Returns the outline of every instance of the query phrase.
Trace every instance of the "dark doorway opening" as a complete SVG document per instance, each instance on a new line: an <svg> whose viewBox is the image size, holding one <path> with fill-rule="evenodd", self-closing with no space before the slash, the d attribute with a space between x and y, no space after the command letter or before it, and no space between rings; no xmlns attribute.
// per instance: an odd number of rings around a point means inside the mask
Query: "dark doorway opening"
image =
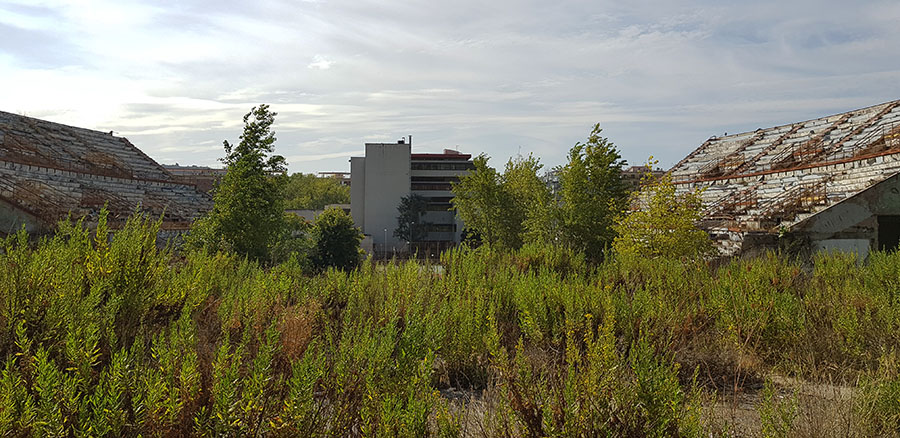
<svg viewBox="0 0 900 438"><path fill-rule="evenodd" d="M896 250L900 244L900 215L885 215L883 216L877 216L878 228L878 244L879 250L885 251Z"/></svg>

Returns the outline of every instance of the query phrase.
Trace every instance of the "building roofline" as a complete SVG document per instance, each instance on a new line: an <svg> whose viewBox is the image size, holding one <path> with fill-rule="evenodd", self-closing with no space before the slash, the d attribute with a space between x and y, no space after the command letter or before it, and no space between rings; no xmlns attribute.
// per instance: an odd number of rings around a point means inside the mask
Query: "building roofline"
<svg viewBox="0 0 900 438"><path fill-rule="evenodd" d="M847 114L868 111L875 108L896 103L900 103L900 99L895 99L876 104L854 109L795 122L776 125L763 128L758 128L754 130L741 132L729 135L719 136L714 135L709 137L699 146L694 149L686 156L668 170L670 171L675 170L698 154L706 150L712 142L726 141L730 139L761 131L770 131L795 126L795 125L804 126L808 123L818 120L825 120Z"/></svg>
<svg viewBox="0 0 900 438"><path fill-rule="evenodd" d="M765 131L790 127L796 125L800 125L802 126L810 122L819 120L828 119L850 113L861 112L874 109L874 108L891 104L896 102L900 102L900 99L895 99L864 107L826 115L805 120L766 127L758 128L754 130L741 132L729 135L717 136L713 136L709 137L709 140L721 140L744 135L760 131Z"/></svg>
<svg viewBox="0 0 900 438"><path fill-rule="evenodd" d="M414 153L410 155L410 159L421 160L446 160L450 159L457 160L467 160L471 159L472 155L470 154L463 154L459 153L455 154L439 153Z"/></svg>

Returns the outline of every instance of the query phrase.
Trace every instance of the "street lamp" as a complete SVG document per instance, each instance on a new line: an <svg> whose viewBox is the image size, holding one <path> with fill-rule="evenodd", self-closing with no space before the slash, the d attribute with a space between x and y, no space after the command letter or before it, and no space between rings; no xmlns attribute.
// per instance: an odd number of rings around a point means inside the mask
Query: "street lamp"
<svg viewBox="0 0 900 438"><path fill-rule="evenodd" d="M409 225L409 229L408 231L409 237L408 250L411 256L412 250L411 243L412 243L414 235L413 230L413 226L417 223L414 221L410 221Z"/></svg>
<svg viewBox="0 0 900 438"><path fill-rule="evenodd" d="M387 254L387 228L385 228L384 231L383 250L384 257L386 258Z"/></svg>

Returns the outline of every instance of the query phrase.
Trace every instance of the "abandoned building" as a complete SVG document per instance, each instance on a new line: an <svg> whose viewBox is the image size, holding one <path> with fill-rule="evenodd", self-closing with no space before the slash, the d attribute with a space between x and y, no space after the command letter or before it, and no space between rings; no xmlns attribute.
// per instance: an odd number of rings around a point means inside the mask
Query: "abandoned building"
<svg viewBox="0 0 900 438"><path fill-rule="evenodd" d="M184 166L176 164L172 165L163 164L162 167L166 169L174 177L176 182L192 185L202 192L211 193L220 182L226 173L226 169L220 168L214 168L203 166L192 165L188 166Z"/></svg>
<svg viewBox="0 0 900 438"><path fill-rule="evenodd" d="M351 157L351 214L355 223L364 233L363 247L368 251L386 256L396 252L418 251L422 254L435 254L460 242L463 225L461 220L451 208L452 190L451 184L474 168L471 154L463 154L456 150L444 149L442 153L412 153L412 144L404 139L395 143L365 143L365 157ZM422 241L408 242L393 233L398 227L398 208L402 198L412 194L422 196L427 202L426 213L422 216L425 223L425 237Z"/></svg>
<svg viewBox="0 0 900 438"><path fill-rule="evenodd" d="M180 232L189 228L192 221L213 206L210 196L197 190L195 186L178 182L173 175L125 139L108 133L79 128L0 111L0 237L15 232L24 225L29 232L40 233L50 231L58 221L70 215L74 219L84 218L87 224L95 223L102 206L108 205L110 227L119 227L137 208L153 217L162 217L162 232Z"/></svg>
<svg viewBox="0 0 900 438"><path fill-rule="evenodd" d="M708 230L724 255L741 255L777 247L808 251L840 249L855 252L862 259L873 249L895 249L900 240L900 100L821 118L738 134L710 138L669 171L680 192L703 189L704 211L701 226Z"/></svg>
<svg viewBox="0 0 900 438"><path fill-rule="evenodd" d="M631 192L640 190L642 185L644 182L646 177L654 178L658 178L665 174L664 170L658 168L654 169L647 165L641 165L639 166L631 166L622 170L620 176L626 191Z"/></svg>

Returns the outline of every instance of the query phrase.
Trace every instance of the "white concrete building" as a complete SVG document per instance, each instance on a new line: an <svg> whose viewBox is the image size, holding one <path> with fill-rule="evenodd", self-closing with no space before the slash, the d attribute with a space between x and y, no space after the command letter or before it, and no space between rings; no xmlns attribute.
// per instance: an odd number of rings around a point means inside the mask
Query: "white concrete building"
<svg viewBox="0 0 900 438"><path fill-rule="evenodd" d="M394 235L397 228L398 206L402 198L411 194L417 194L427 199L427 211L422 220L429 223L424 241L415 243L417 247L438 250L459 242L463 226L454 211L450 211L452 195L450 184L473 168L470 155L447 149L442 153L429 153L413 154L409 143L402 140L396 143L365 143L366 157L351 157L351 214L356 224L373 244L374 251L383 254L407 251L409 247L405 240Z"/></svg>

